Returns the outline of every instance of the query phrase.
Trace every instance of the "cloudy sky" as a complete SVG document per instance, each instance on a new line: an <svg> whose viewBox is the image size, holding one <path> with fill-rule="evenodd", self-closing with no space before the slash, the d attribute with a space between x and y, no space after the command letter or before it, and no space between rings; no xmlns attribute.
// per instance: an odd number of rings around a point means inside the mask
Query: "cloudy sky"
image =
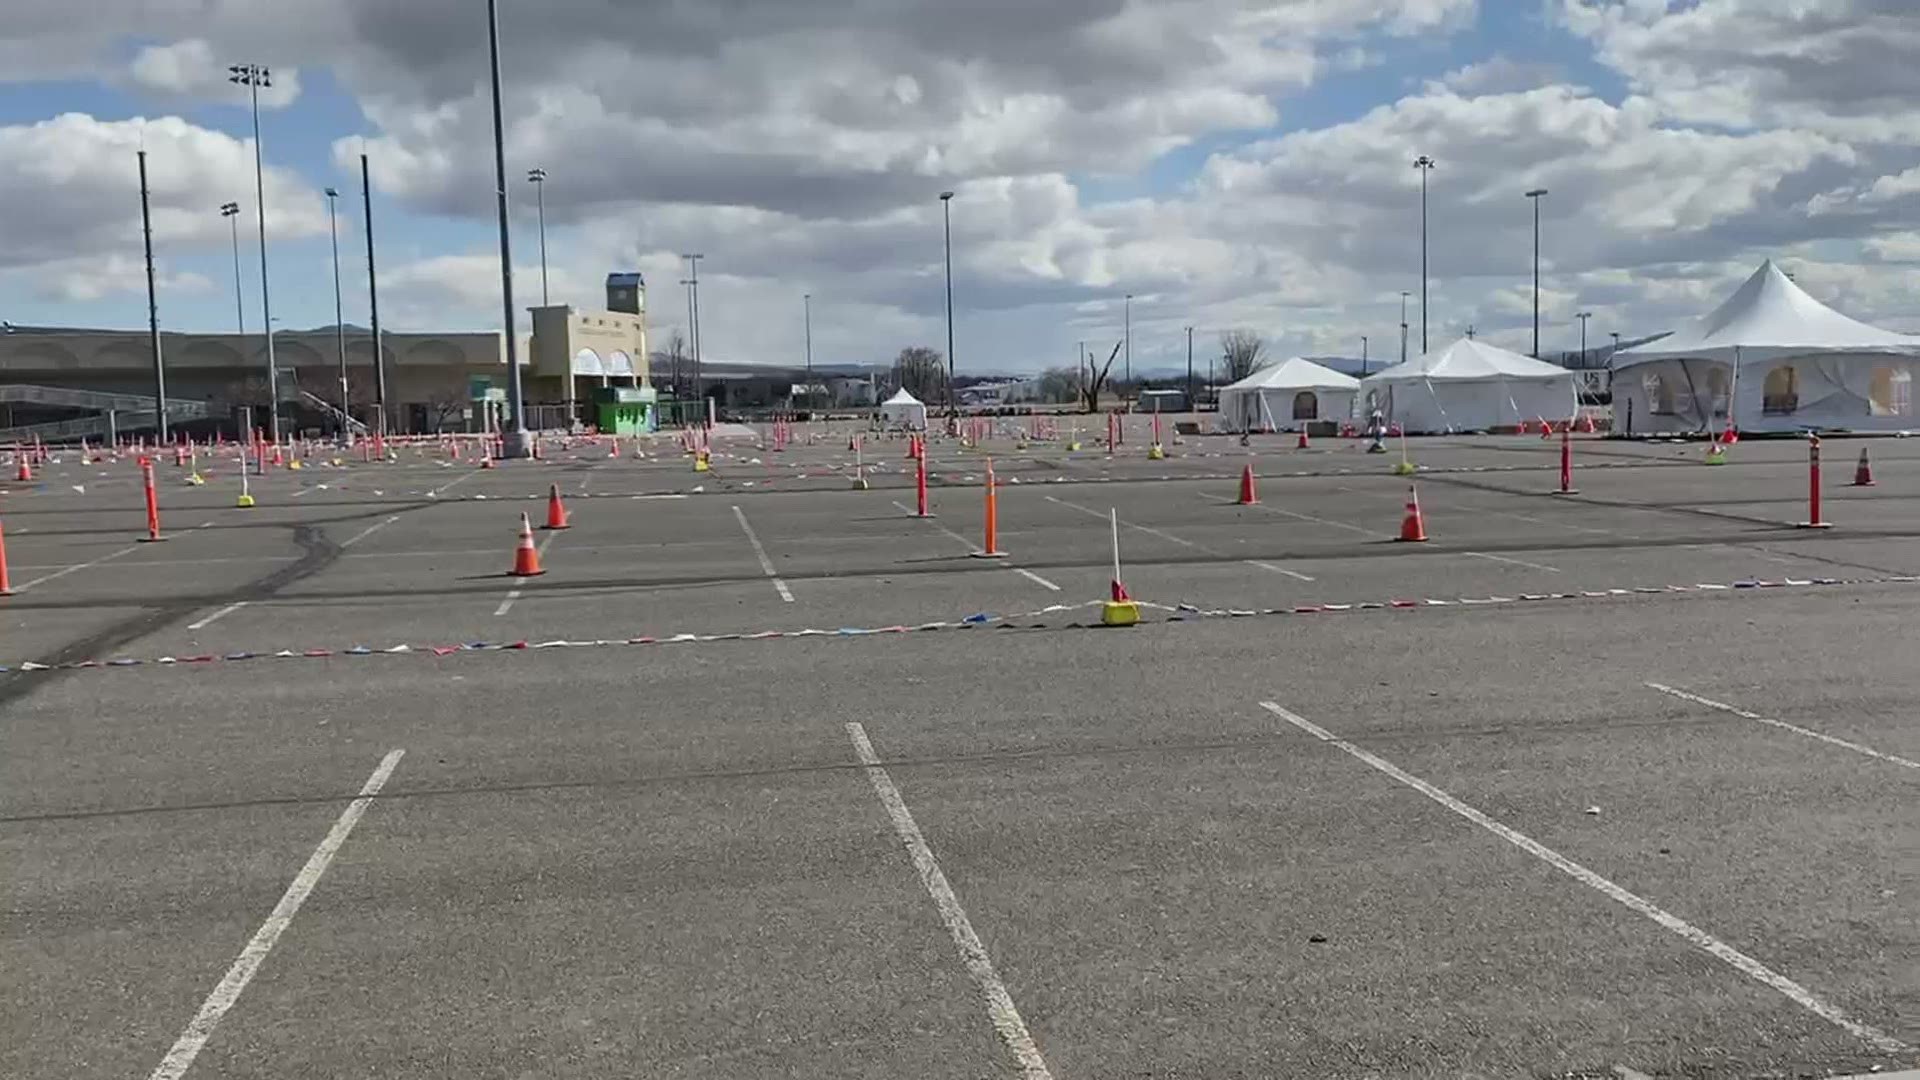
<svg viewBox="0 0 1920 1080"><path fill-rule="evenodd" d="M811 293L817 361L883 362L907 344L944 345L940 191L951 188L957 348L962 369L1019 371L1072 363L1080 341L1111 349L1132 293L1136 369L1182 365L1187 325L1203 362L1223 328L1252 327L1286 352L1398 355L1401 291L1411 291L1414 349L1419 339L1419 177L1411 159L1431 154L1431 338L1444 342L1471 325L1502 345L1529 348L1531 216L1523 191L1544 186L1543 349L1577 347L1576 310L1592 311L1591 340L1658 331L1710 304L1770 256L1825 302L1893 329L1920 325L1920 15L1909 0L667 0L501 0L517 300L537 304L541 286L529 167L544 167L552 298L597 307L607 270L645 273L658 346L685 318L680 251L702 251L702 344L710 359L799 361L803 294ZM274 71L262 110L274 313L285 327L333 321L326 187L337 186L348 321L367 320L358 155L372 159L384 322L402 330L499 326L484 0L90 0L86 5L15 5L0 41L0 316L17 323L141 326L146 318L134 152L148 149L165 326L226 330L236 323L231 235L218 205L238 201L246 326L261 326L250 112L225 65L253 61Z"/></svg>

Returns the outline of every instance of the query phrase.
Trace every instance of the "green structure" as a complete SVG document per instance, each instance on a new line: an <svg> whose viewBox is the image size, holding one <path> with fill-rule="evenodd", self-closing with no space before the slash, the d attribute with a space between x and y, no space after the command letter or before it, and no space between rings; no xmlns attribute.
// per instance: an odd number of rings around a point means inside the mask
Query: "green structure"
<svg viewBox="0 0 1920 1080"><path fill-rule="evenodd" d="M632 435L653 432L656 428L656 414L657 392L653 387L603 387L595 391L597 426L601 434Z"/></svg>

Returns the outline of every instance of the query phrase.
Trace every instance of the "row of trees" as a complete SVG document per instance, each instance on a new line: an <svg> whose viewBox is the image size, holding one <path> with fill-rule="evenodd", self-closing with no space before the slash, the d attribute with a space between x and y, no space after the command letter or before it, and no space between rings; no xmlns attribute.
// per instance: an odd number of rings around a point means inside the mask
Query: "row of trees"
<svg viewBox="0 0 1920 1080"><path fill-rule="evenodd" d="M1117 342L1103 363L1091 362L1081 368L1049 368L1039 376L1038 397L1047 403L1081 402L1089 411L1096 410L1102 392L1137 393L1142 383L1125 383L1111 378L1112 368L1125 342ZM901 350L893 364L892 381L925 402L936 404L944 402L947 374L943 353L925 346L913 346ZM1267 344L1259 333L1246 329L1232 329L1222 334L1215 378L1218 382L1236 382L1267 364Z"/></svg>

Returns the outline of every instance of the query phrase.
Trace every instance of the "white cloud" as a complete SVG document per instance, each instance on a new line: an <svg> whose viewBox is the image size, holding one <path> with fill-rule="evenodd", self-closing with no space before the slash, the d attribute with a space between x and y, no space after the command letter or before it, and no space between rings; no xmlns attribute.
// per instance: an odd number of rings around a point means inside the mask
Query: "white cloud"
<svg viewBox="0 0 1920 1080"><path fill-rule="evenodd" d="M216 56L213 47L203 38L191 38L166 45L151 45L141 48L128 66L127 77L132 86L152 97L167 101L199 101L237 105L250 103L251 88L230 82L229 66ZM262 107L277 108L291 104L298 97L300 90L298 70L294 68L278 68L267 71L267 85L259 92Z"/></svg>

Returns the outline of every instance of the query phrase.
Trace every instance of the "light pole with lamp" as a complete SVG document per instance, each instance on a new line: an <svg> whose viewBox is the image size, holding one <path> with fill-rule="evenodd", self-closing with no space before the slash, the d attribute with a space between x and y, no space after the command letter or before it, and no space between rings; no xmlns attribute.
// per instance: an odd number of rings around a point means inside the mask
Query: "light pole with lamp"
<svg viewBox="0 0 1920 1080"><path fill-rule="evenodd" d="M1580 347L1581 368L1586 368L1587 352L1587 335L1588 321L1593 313L1589 311L1582 311L1575 314L1580 321L1581 328Z"/></svg>
<svg viewBox="0 0 1920 1080"><path fill-rule="evenodd" d="M947 404L950 421L957 416L956 400L952 284L951 233L950 205L955 192L949 190L940 193L939 198L942 203L945 259L945 298L948 371L947 390Z"/></svg>
<svg viewBox="0 0 1920 1080"><path fill-rule="evenodd" d="M813 370L811 350L811 293L803 294L805 358L805 387L808 404L811 408L813 393Z"/></svg>
<svg viewBox="0 0 1920 1080"><path fill-rule="evenodd" d="M244 305L237 233L237 217L240 212L239 204L230 201L222 204L220 208L221 216L229 220L232 242L237 324L237 332L244 336Z"/></svg>
<svg viewBox="0 0 1920 1080"><path fill-rule="evenodd" d="M1417 157L1413 163L1420 171L1421 191L1421 306L1422 328L1422 354L1428 351L1428 215L1427 204L1428 174L1437 164L1431 156L1423 154Z"/></svg>
<svg viewBox="0 0 1920 1080"><path fill-rule="evenodd" d="M273 318L271 313L268 274L268 260L264 208L263 168L259 111L259 88L271 86L270 70L265 67L250 63L229 66L229 81L250 88L256 171L256 197L262 279L263 322L268 373L269 419L269 434L277 443L280 435L280 412L274 344Z"/></svg>
<svg viewBox="0 0 1920 1080"><path fill-rule="evenodd" d="M329 211L329 221L336 314L336 337L339 377L340 403L340 435L344 444L349 438L349 381L344 328L340 273L336 206L339 193L334 187L329 186L324 189Z"/></svg>
<svg viewBox="0 0 1920 1080"><path fill-rule="evenodd" d="M1132 294L1125 294L1124 309L1123 337L1124 343L1124 368L1126 381L1131 385L1131 321L1130 314Z"/></svg>
<svg viewBox="0 0 1920 1080"><path fill-rule="evenodd" d="M1407 317L1407 305L1410 295L1410 291L1402 290L1400 293L1401 305L1399 329L1400 333L1400 362L1405 364L1407 357L1409 325Z"/></svg>
<svg viewBox="0 0 1920 1080"><path fill-rule="evenodd" d="M492 118L503 322L503 341L508 381L508 414L504 419L501 437L501 456L510 459L525 458L531 453L526 425L517 342L517 314L513 296L511 247L509 225L509 197L505 162L499 34L497 0L487 0Z"/></svg>
<svg viewBox="0 0 1920 1080"><path fill-rule="evenodd" d="M1539 312L1540 290L1539 268L1540 258L1540 200L1549 192L1544 187L1526 191L1525 196L1531 201L1533 210L1533 294L1532 357L1538 360L1540 351L1539 336Z"/></svg>
<svg viewBox="0 0 1920 1080"><path fill-rule="evenodd" d="M1369 340L1368 335L1361 335L1360 338L1362 345L1362 365L1361 376L1365 377L1368 371L1369 359Z"/></svg>
<svg viewBox="0 0 1920 1080"><path fill-rule="evenodd" d="M535 186L536 196L542 287L542 307L550 305L548 282L547 250L544 221L544 183L547 178L547 172L542 168L536 167L528 171L528 180Z"/></svg>
<svg viewBox="0 0 1920 1080"><path fill-rule="evenodd" d="M1187 388L1188 409L1198 412L1197 400L1194 393L1193 378L1193 327L1188 325L1185 329L1186 336Z"/></svg>

